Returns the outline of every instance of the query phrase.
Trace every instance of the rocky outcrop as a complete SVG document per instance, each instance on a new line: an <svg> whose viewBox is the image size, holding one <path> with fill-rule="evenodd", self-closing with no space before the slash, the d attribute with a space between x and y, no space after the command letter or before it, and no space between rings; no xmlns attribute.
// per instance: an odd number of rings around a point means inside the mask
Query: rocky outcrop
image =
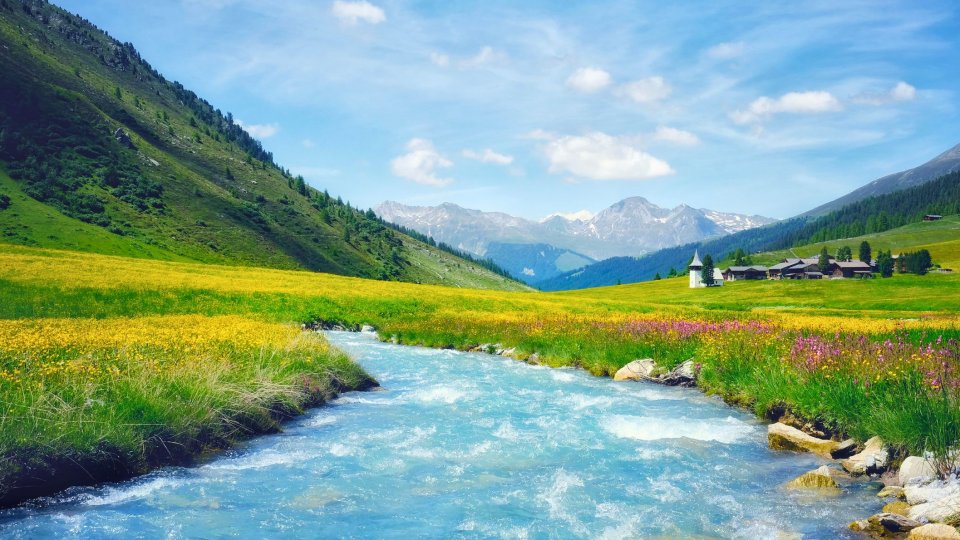
<svg viewBox="0 0 960 540"><path fill-rule="evenodd" d="M872 516L865 520L856 521L849 526L853 530L863 532L878 538L885 538L894 535L901 535L921 526L920 522L908 518L900 515L889 513L880 513Z"/></svg>
<svg viewBox="0 0 960 540"><path fill-rule="evenodd" d="M887 469L890 457L890 452L882 439L878 437L873 437L866 442L863 451L848 458L841 461L841 465L852 475L856 476L860 475L881 473Z"/></svg>
<svg viewBox="0 0 960 540"><path fill-rule="evenodd" d="M697 365L691 360L687 360L670 371L666 371L655 363L652 359L639 359L631 362L619 369L614 376L614 381L648 381L664 385L690 387L696 386L697 372Z"/></svg>
<svg viewBox="0 0 960 540"><path fill-rule="evenodd" d="M826 466L821 466L820 468L803 474L787 483L786 487L792 489L802 489L821 490L839 492L839 486L833 478L830 469Z"/></svg>
<svg viewBox="0 0 960 540"><path fill-rule="evenodd" d="M114 133L114 138L122 145L133 150L134 146L132 140L127 132L121 128L117 128Z"/></svg>
<svg viewBox="0 0 960 540"><path fill-rule="evenodd" d="M804 452L811 452L829 458L831 453L839 443L830 440L817 438L807 434L795 428L782 423L776 423L768 426L768 443L771 449Z"/></svg>
<svg viewBox="0 0 960 540"><path fill-rule="evenodd" d="M831 457L834 459L841 459L849 457L853 455L857 452L858 445L854 439L846 439L838 444L831 452Z"/></svg>
<svg viewBox="0 0 960 540"><path fill-rule="evenodd" d="M918 521L927 522L945 523L952 526L960 525L960 493L957 493L916 505L910 508L908 512L909 517Z"/></svg>
<svg viewBox="0 0 960 540"><path fill-rule="evenodd" d="M882 512L895 514L904 516L908 516L908 512L911 506L902 501L897 500L886 504L882 509Z"/></svg>
<svg viewBox="0 0 960 540"><path fill-rule="evenodd" d="M901 464L898 474L898 478L901 485L905 485L909 483L921 483L928 482L935 479L937 475L936 471L931 462L927 459L915 456L908 456Z"/></svg>
<svg viewBox="0 0 960 540"><path fill-rule="evenodd" d="M670 386L676 386L691 387L696 386L697 371L696 366L692 360L687 360L669 372L657 378L657 382Z"/></svg>
<svg viewBox="0 0 960 540"><path fill-rule="evenodd" d="M960 533L956 528L943 524L928 524L912 529L907 537L907 540L960 540Z"/></svg>
<svg viewBox="0 0 960 540"><path fill-rule="evenodd" d="M899 486L886 486L876 495L881 498L893 497L899 499L904 499L905 495L904 488Z"/></svg>
<svg viewBox="0 0 960 540"><path fill-rule="evenodd" d="M917 505L934 501L956 495L960 497L960 485L956 482L935 482L922 485L908 485L904 487L904 493L907 502L912 505Z"/></svg>
<svg viewBox="0 0 960 540"><path fill-rule="evenodd" d="M655 363L652 359L638 359L627 364L618 370L613 377L614 381L634 381L651 380L654 376L657 367Z"/></svg>

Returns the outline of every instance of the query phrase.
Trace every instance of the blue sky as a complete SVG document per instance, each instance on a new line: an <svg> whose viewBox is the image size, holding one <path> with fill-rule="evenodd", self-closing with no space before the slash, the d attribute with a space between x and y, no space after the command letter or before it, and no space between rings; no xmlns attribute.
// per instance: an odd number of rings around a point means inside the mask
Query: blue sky
<svg viewBox="0 0 960 540"><path fill-rule="evenodd" d="M366 209L388 199L416 205L448 202L532 218L584 209L596 212L627 196L643 196L665 207L679 204L783 218L805 211L885 174L915 166L959 143L960 7L954 2L517 2L237 0L59 0L60 5L87 18L121 41L131 41L153 66L244 122L282 164L315 185Z"/></svg>

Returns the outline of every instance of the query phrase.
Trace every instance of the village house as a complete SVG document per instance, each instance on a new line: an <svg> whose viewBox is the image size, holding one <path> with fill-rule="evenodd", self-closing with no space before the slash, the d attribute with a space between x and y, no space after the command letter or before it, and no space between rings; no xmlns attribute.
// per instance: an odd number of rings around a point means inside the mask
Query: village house
<svg viewBox="0 0 960 540"><path fill-rule="evenodd" d="M943 216L942 215L932 214L927 214L923 216L923 221L936 221L941 220Z"/></svg>
<svg viewBox="0 0 960 540"><path fill-rule="evenodd" d="M872 276L874 269L869 263L858 261L836 261L833 257L829 258L826 272L821 272L819 264L819 257L812 257L808 258L788 258L768 269L768 278L773 279L821 279L825 277L834 278L859 278Z"/></svg>
<svg viewBox="0 0 960 540"><path fill-rule="evenodd" d="M725 281L738 281L743 280L766 279L767 277L768 267L757 265L751 266L731 266L722 272Z"/></svg>
<svg viewBox="0 0 960 540"><path fill-rule="evenodd" d="M707 287L708 285L702 282L702 276L703 264L699 257L698 252L695 250L694 256L688 268L689 278L689 288L698 288ZM713 274L714 280L713 286L722 286L724 282L724 277L719 268L714 268Z"/></svg>

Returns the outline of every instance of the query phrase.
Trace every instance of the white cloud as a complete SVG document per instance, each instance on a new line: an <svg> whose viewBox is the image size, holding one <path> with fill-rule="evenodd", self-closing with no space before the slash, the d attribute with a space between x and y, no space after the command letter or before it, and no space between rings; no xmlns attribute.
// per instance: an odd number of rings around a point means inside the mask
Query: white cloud
<svg viewBox="0 0 960 540"><path fill-rule="evenodd" d="M842 110L843 106L837 98L827 91L808 91L806 92L790 92L775 99L765 96L760 97L752 102L747 109L734 111L729 116L735 123L744 124L757 122L779 113L806 114L815 114Z"/></svg>
<svg viewBox="0 0 960 540"><path fill-rule="evenodd" d="M492 163L502 165L510 165L513 161L515 157L496 152L489 148L479 152L468 149L463 150L462 153L463 157L483 162L484 163Z"/></svg>
<svg viewBox="0 0 960 540"><path fill-rule="evenodd" d="M538 140L548 141L557 138L557 135L551 132L538 128L519 136L523 139Z"/></svg>
<svg viewBox="0 0 960 540"><path fill-rule="evenodd" d="M331 10L332 14L339 19L350 24L355 24L360 21L372 24L378 24L385 21L386 17L384 12L381 8L370 3L364 0L358 1L351 1L335 0L332 5Z"/></svg>
<svg viewBox="0 0 960 540"><path fill-rule="evenodd" d="M263 124L246 124L237 118L236 123L253 137L257 139L265 139L271 137L279 132L280 128L277 123Z"/></svg>
<svg viewBox="0 0 960 540"><path fill-rule="evenodd" d="M303 140L302 141L301 143L303 147L308 148L313 148L316 146L314 141L308 138Z"/></svg>
<svg viewBox="0 0 960 540"><path fill-rule="evenodd" d="M413 138L406 145L407 153L398 156L391 161L391 170L394 175L414 181L421 184L440 187L450 184L453 180L449 178L442 178L436 175L436 169L449 167L453 164L435 149L429 140Z"/></svg>
<svg viewBox="0 0 960 540"><path fill-rule="evenodd" d="M729 60L741 56L743 53L745 48L743 42L723 42L706 49L706 56L719 60Z"/></svg>
<svg viewBox="0 0 960 540"><path fill-rule="evenodd" d="M461 67L469 68L472 67L476 67L490 63L503 57L503 55L489 46L483 46L477 54L460 62Z"/></svg>
<svg viewBox="0 0 960 540"><path fill-rule="evenodd" d="M566 81L567 86L577 91L585 93L591 93L602 89L608 86L611 82L611 77L609 73L601 69L589 67L584 67L576 70Z"/></svg>
<svg viewBox="0 0 960 540"><path fill-rule="evenodd" d="M895 86L885 93L877 94L866 93L860 94L852 98L853 102L858 104L878 106L885 105L897 102L910 101L916 99L916 88L913 86L903 81L899 81Z"/></svg>
<svg viewBox="0 0 960 540"><path fill-rule="evenodd" d="M450 62L450 57L445 54L435 52L431 52L430 57L431 62L438 66L443 67L447 67Z"/></svg>
<svg viewBox="0 0 960 540"><path fill-rule="evenodd" d="M656 140L665 141L687 146L691 146L699 144L700 140L696 135L690 132L666 126L659 126L652 137Z"/></svg>
<svg viewBox="0 0 960 540"><path fill-rule="evenodd" d="M668 163L648 154L638 147L636 138L611 136L601 132L595 132L580 136L564 136L552 139L546 145L543 150L549 164L549 171L554 174L569 173L579 177L597 180L640 180L673 174L673 170Z"/></svg>
<svg viewBox="0 0 960 540"><path fill-rule="evenodd" d="M660 76L655 76L626 83L617 88L616 93L617 95L631 99L636 102L641 103L649 103L661 100L671 95L672 89L668 83Z"/></svg>
<svg viewBox="0 0 960 540"><path fill-rule="evenodd" d="M534 270L530 268L524 267L522 270L522 274L526 275L527 276L535 276L535 272Z"/></svg>

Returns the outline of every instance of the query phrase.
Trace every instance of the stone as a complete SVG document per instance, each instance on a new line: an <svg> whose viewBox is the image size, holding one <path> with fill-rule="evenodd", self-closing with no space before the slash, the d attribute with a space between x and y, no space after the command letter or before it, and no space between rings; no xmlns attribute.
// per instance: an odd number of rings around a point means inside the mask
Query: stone
<svg viewBox="0 0 960 540"><path fill-rule="evenodd" d="M897 500L886 504L882 509L882 512L895 514L903 516L908 516L908 512L911 506L902 501Z"/></svg>
<svg viewBox="0 0 960 540"><path fill-rule="evenodd" d="M366 325L362 325L361 330L361 332L366 333L371 333L375 332L375 328L373 326L365 324Z"/></svg>
<svg viewBox="0 0 960 540"><path fill-rule="evenodd" d="M912 505L916 505L960 494L960 485L956 482L934 482L923 485L918 485L912 484L904 487L905 500Z"/></svg>
<svg viewBox="0 0 960 540"><path fill-rule="evenodd" d="M827 466L823 466L815 470L805 473L787 483L786 487L793 489L809 489L832 490L839 490L839 486L833 478L830 470Z"/></svg>
<svg viewBox="0 0 960 540"><path fill-rule="evenodd" d="M953 494L945 497L936 499L913 506L909 509L908 516L912 519L924 522L946 523L953 526L960 525L960 494Z"/></svg>
<svg viewBox="0 0 960 540"><path fill-rule="evenodd" d="M830 457L830 452L835 448L838 443L834 441L825 439L819 439L805 433L793 427L780 423L776 423L768 426L768 444L771 449L802 452L812 452L825 457Z"/></svg>
<svg viewBox="0 0 960 540"><path fill-rule="evenodd" d="M908 517L890 513L878 513L866 520L871 526L867 529L878 532L886 531L892 533L905 533L921 525L921 523Z"/></svg>
<svg viewBox="0 0 960 540"><path fill-rule="evenodd" d="M854 439L847 439L844 441L840 442L837 446L831 453L831 457L834 459L841 459L849 457L856 453L858 445Z"/></svg>
<svg viewBox="0 0 960 540"><path fill-rule="evenodd" d="M696 385L696 366L692 360L687 360L666 374L659 377L657 382L671 386L676 386L691 387Z"/></svg>
<svg viewBox="0 0 960 540"><path fill-rule="evenodd" d="M936 479L937 473L931 462L927 459L916 456L910 456L903 460L898 473L898 478L901 485L905 485L909 483L924 483Z"/></svg>
<svg viewBox="0 0 960 540"><path fill-rule="evenodd" d="M960 533L956 528L943 524L926 524L911 530L907 538L909 540L960 540Z"/></svg>
<svg viewBox="0 0 960 540"><path fill-rule="evenodd" d="M614 376L613 381L634 381L649 380L652 376L657 367L655 363L652 359L633 360L618 370Z"/></svg>
<svg viewBox="0 0 960 540"><path fill-rule="evenodd" d="M539 365L540 361L540 357L538 353L532 353L526 360L527 363L535 365Z"/></svg>
<svg viewBox="0 0 960 540"><path fill-rule="evenodd" d="M114 137L119 143L128 148L134 148L134 145L128 133L121 128L117 128L114 133Z"/></svg>
<svg viewBox="0 0 960 540"><path fill-rule="evenodd" d="M905 495L904 488L897 486L886 486L878 492L877 496L881 498L893 497L899 499L904 499Z"/></svg>
<svg viewBox="0 0 960 540"><path fill-rule="evenodd" d="M841 461L841 465L852 475L856 476L868 474L874 474L883 472L887 468L890 455L889 450L881 438L877 437L873 437L866 442L864 448L861 452Z"/></svg>

